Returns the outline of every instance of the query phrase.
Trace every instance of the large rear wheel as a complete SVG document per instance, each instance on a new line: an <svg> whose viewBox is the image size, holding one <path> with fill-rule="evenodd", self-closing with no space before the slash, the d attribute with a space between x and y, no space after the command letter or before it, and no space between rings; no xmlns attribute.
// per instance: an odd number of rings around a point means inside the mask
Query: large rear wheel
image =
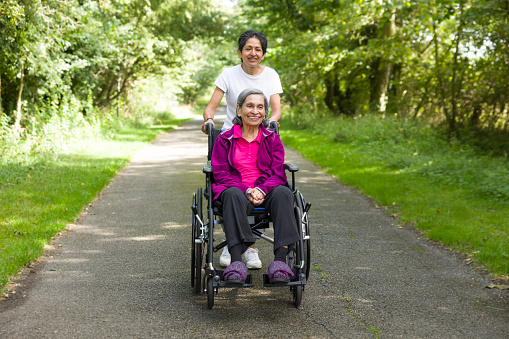
<svg viewBox="0 0 509 339"><path fill-rule="evenodd" d="M196 227L197 220L195 215L196 201L196 194L193 194L192 209L192 227L191 248L191 285L194 289L195 283L196 258L195 255L196 255L196 251L195 247L196 247L195 241Z"/></svg>
<svg viewBox="0 0 509 339"><path fill-rule="evenodd" d="M197 215L193 211L192 226L192 251L191 256L192 260L191 267L191 284L194 288L196 293L200 293L202 290L202 271L203 249L201 224L199 220L203 221L203 214L202 209L203 195L202 188L199 188L197 192L193 197L193 203L196 207Z"/></svg>
<svg viewBox="0 0 509 339"><path fill-rule="evenodd" d="M296 207L298 207L300 211L300 217L298 217L302 220L298 223L302 230L303 243L304 249L304 259L303 257L304 266L301 271L305 273L306 279L310 278L309 277L311 262L310 257L311 259L311 251L309 233L309 222L307 212L306 214L304 210L305 202L301 194L297 191L295 195L295 201Z"/></svg>
<svg viewBox="0 0 509 339"><path fill-rule="evenodd" d="M202 269L203 247L202 243L198 243L195 248L195 252L196 252L195 256L196 260L195 275L195 282L194 289L195 287L195 292L198 293L202 292Z"/></svg>

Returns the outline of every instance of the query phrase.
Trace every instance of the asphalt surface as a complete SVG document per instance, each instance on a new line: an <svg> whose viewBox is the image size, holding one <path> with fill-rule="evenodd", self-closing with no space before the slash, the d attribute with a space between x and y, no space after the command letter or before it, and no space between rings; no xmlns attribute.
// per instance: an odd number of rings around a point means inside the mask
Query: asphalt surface
<svg viewBox="0 0 509 339"><path fill-rule="evenodd" d="M398 228L395 221L369 199L329 177L292 150L287 150L287 161L299 165L298 187L306 199L313 204L309 214L311 229L312 259L313 266L300 308L293 307L291 294L287 288L263 288L261 276L272 259L270 243L257 242L264 268L252 272L256 287L249 289L221 289L215 299L215 308L207 310L206 295L196 295L190 285L191 200L193 192L204 185L203 167L206 154L206 136L198 129L202 121L194 120L171 132L160 137L137 154L130 163L102 193L80 220L54 242L39 264L20 281L16 293L0 303L0 338L169 338L173 337L368 338L509 338L509 309L507 291L487 289L492 283L486 275L472 269L462 258L423 239L411 228Z"/></svg>

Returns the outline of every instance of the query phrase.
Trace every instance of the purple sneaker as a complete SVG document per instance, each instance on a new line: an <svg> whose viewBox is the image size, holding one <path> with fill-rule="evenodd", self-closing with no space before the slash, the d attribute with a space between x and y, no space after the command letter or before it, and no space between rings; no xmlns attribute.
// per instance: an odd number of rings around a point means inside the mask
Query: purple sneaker
<svg viewBox="0 0 509 339"><path fill-rule="evenodd" d="M238 284L244 284L248 273L248 269L246 265L241 261L232 262L224 271L223 276L225 283Z"/></svg>
<svg viewBox="0 0 509 339"><path fill-rule="evenodd" d="M268 276L271 283L286 283L290 281L290 277L294 277L294 274L290 268L287 264L281 261L274 261L269 265L268 270Z"/></svg>

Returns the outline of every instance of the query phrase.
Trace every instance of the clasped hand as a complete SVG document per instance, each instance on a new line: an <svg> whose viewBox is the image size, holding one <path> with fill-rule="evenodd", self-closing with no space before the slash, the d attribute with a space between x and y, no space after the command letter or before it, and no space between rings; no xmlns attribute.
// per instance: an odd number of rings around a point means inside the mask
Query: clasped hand
<svg viewBox="0 0 509 339"><path fill-rule="evenodd" d="M257 206L261 204L264 200L264 196L262 192L259 190L255 188L249 188L247 192L247 196L248 200L252 205Z"/></svg>

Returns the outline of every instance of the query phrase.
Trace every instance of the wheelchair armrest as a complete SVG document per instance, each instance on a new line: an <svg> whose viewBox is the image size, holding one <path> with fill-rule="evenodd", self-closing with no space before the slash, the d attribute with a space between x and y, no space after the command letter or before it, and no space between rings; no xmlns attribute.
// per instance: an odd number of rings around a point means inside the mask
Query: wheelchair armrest
<svg viewBox="0 0 509 339"><path fill-rule="evenodd" d="M293 173L298 171L299 169L300 168L296 165L292 163L285 163L284 166L285 170L287 170Z"/></svg>
<svg viewBox="0 0 509 339"><path fill-rule="evenodd" d="M203 173L209 174L207 173L212 173L212 166L210 165L205 165L203 168Z"/></svg>

